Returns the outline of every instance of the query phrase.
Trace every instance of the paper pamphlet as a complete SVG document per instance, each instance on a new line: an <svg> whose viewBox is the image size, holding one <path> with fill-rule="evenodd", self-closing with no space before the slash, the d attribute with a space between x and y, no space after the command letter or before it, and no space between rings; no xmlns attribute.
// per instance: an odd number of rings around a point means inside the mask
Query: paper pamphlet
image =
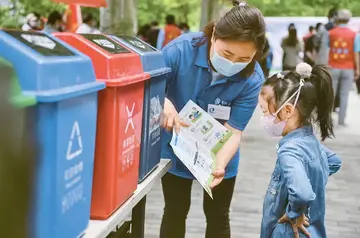
<svg viewBox="0 0 360 238"><path fill-rule="evenodd" d="M229 139L232 135L232 132L212 117L196 104L190 100L179 113L179 118L190 126L188 127L182 127L179 134L174 133L170 144L172 147L175 154L191 172L210 196L212 199L212 193L209 186L213 180L213 176L211 174L216 165L215 162L216 154Z"/></svg>

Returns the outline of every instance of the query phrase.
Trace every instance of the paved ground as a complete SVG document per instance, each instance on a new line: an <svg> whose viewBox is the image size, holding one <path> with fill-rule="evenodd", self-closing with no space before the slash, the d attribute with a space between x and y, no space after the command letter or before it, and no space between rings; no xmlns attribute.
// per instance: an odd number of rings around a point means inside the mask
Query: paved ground
<svg viewBox="0 0 360 238"><path fill-rule="evenodd" d="M351 101L348 116L348 128L340 129L336 129L337 138L326 143L329 147L340 155L343 161L343 166L339 173L330 179L327 189L327 229L329 238L360 238L360 175L359 171L360 167L360 98L352 93L350 100ZM247 129L242 146L242 154L236 188L231 210L232 238L258 238L261 216L263 197L267 187L272 170L274 166L276 140L270 139L263 134L258 125L259 111L258 109ZM190 213L187 222L187 238L200 238L204 237L205 221L202 209L202 191L199 184L195 183L193 187L192 196L192 204ZM158 238L159 228L162 214L163 204L161 185L159 185L149 194L147 205L146 238Z"/></svg>

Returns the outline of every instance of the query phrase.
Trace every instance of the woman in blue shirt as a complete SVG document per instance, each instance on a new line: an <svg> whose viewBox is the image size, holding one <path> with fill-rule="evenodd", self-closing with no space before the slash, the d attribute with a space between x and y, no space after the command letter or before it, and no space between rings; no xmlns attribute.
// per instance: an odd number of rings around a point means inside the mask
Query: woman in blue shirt
<svg viewBox="0 0 360 238"><path fill-rule="evenodd" d="M167 87L167 93L165 101L163 126L167 129L163 137L162 158L171 158L173 166L162 180L165 205L161 228L160 238L185 238L186 218L191 204L191 188L194 177L181 161L174 154L169 144L172 136L173 126L178 132L182 123L179 119L178 113L190 99L206 111L208 110L208 105L219 105L224 113L213 116L230 130L234 134L217 154L216 167L214 174L215 178L211 186L213 190L213 201L204 191L203 200L203 207L207 222L206 238L230 238L229 209L233 193L239 162L239 150L242 134L258 103L258 95L264 80L263 73L260 66L255 59L258 54L262 52L265 39L265 22L260 11L245 4L234 1L234 7L218 21L209 23L202 32L185 34L169 43L163 50L167 66L172 68L172 73L168 76Z"/></svg>
<svg viewBox="0 0 360 238"><path fill-rule="evenodd" d="M312 124L318 124L322 140L334 136L332 119L331 117L334 99L331 76L326 66L316 66L312 69L310 65L302 63L296 67L296 71L279 73L267 79L260 95L260 105L264 114L261 120L265 130L269 135L278 137L284 136L277 145L277 160L264 201L261 231L261 238L297 238L301 237L326 238L325 221L325 188L329 176L335 173L340 169L341 161L336 155L321 144L314 134Z"/></svg>

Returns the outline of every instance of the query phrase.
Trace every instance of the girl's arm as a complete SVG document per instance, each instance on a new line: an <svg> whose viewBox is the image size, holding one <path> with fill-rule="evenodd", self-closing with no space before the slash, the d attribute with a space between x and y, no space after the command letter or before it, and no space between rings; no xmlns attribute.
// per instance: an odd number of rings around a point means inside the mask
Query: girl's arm
<svg viewBox="0 0 360 238"><path fill-rule="evenodd" d="M278 157L284 178L288 191L288 198L289 202L286 208L286 213L289 219L293 219L298 217L305 213L307 209L314 201L316 196L312 189L309 179L305 170L304 162L301 155L296 146L290 147L292 148L287 147L278 152Z"/></svg>

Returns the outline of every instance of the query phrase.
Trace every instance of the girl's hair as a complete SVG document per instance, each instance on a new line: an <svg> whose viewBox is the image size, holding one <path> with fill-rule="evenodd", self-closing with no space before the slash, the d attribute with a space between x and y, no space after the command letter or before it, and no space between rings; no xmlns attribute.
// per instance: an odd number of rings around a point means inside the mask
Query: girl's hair
<svg viewBox="0 0 360 238"><path fill-rule="evenodd" d="M296 107L298 108L302 125L309 124L318 123L320 127L322 141L328 138L334 137L332 115L334 99L334 94L332 86L332 80L327 66L323 65L315 65L311 70L311 66L305 63L300 63L297 67L297 71L287 71L276 74L270 77L265 81L264 86L271 86L273 89L275 97L276 107L278 108L282 105L299 89L301 80L302 78L304 81L304 86L301 88L300 93ZM304 66L308 68L308 73L300 72ZM289 103L294 103L297 97L293 97Z"/></svg>
<svg viewBox="0 0 360 238"><path fill-rule="evenodd" d="M260 10L256 8L248 6L246 3L239 1L231 1L234 7L216 22L212 21L206 26L203 31L207 39L211 39L213 35L215 39L220 39L224 40L229 39L241 41L246 42L250 41L255 43L257 48L257 52L256 56L252 61L241 73L242 75L247 76L251 75L253 73L256 62L255 58L259 56L263 49L265 41L265 22L262 14Z"/></svg>
<svg viewBox="0 0 360 238"><path fill-rule="evenodd" d="M290 46L294 47L298 44L300 43L297 37L297 30L295 28L291 28L290 30L289 28L288 35L285 39L284 43L286 46Z"/></svg>

